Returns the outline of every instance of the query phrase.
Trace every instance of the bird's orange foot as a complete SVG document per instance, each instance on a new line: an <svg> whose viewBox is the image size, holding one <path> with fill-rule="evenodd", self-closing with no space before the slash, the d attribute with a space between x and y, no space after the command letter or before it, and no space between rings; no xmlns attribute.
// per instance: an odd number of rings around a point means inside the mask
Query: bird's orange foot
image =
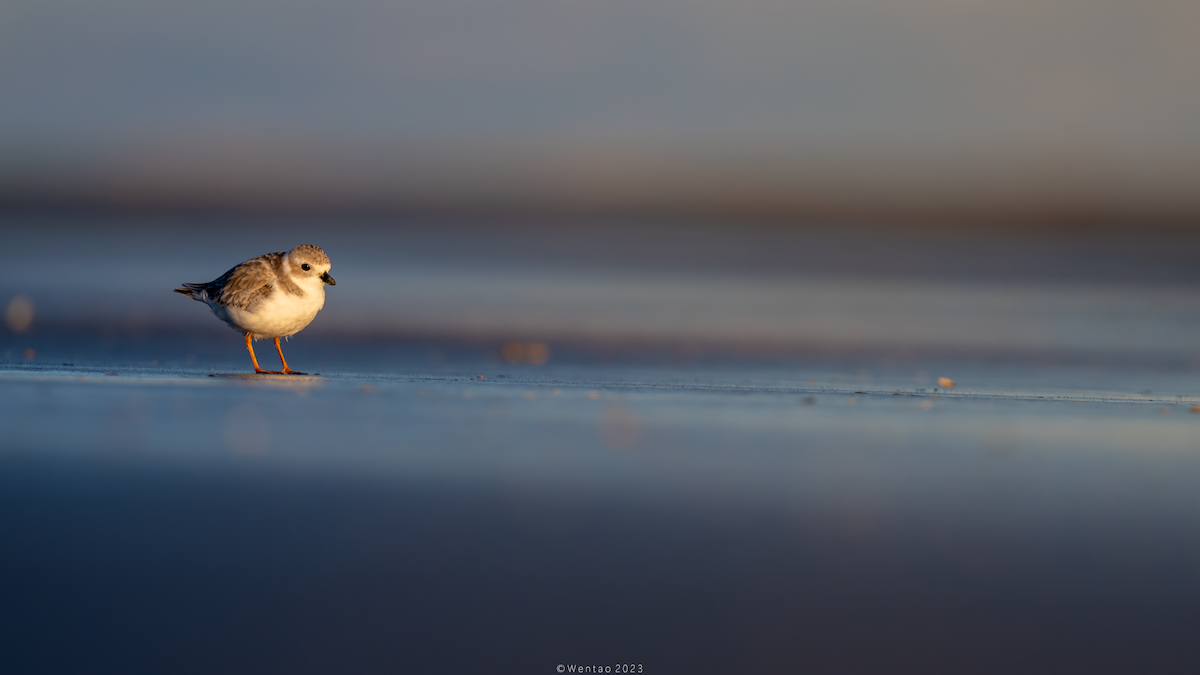
<svg viewBox="0 0 1200 675"><path fill-rule="evenodd" d="M308 375L307 373L296 371L294 371L289 368L285 366L282 371L278 371L282 374Z"/></svg>
<svg viewBox="0 0 1200 675"><path fill-rule="evenodd" d="M284 374L280 371L267 371L256 367L255 370L256 374Z"/></svg>

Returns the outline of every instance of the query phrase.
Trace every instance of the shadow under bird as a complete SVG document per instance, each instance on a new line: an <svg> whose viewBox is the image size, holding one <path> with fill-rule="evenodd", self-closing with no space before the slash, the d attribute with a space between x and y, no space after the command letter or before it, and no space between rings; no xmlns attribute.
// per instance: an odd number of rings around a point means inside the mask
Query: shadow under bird
<svg viewBox="0 0 1200 675"><path fill-rule="evenodd" d="M304 244L285 252L268 253L241 263L213 281L206 283L185 283L174 291L208 305L217 317L239 332L243 333L256 373L305 375L290 369L282 353L279 339L289 337L306 327L323 307L325 298L325 285L335 285L334 279L329 275L330 261L325 252L317 246ZM265 371L260 368L251 342L260 338L272 338L283 366L281 371Z"/></svg>

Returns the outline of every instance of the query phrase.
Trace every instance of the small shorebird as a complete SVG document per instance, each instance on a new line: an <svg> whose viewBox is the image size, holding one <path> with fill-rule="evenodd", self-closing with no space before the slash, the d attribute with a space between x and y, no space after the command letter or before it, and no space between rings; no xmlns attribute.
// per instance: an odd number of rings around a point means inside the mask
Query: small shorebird
<svg viewBox="0 0 1200 675"><path fill-rule="evenodd" d="M212 282L196 284L186 283L173 291L208 305L217 317L239 332L243 333L256 373L285 374L306 374L290 370L280 348L280 338L292 336L307 326L323 306L325 297L325 284L334 285L335 281L328 273L331 266L328 257L321 248L308 244L297 246L290 251L265 254L239 264ZM282 363L282 371L265 371L260 368L253 349L252 340L272 337Z"/></svg>

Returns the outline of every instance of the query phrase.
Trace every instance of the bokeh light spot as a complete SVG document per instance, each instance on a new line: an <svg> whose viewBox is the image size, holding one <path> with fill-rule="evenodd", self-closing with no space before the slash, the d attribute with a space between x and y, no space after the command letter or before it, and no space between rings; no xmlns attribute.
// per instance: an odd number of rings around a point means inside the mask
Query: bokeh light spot
<svg viewBox="0 0 1200 675"><path fill-rule="evenodd" d="M8 304L5 314L5 322L10 331L19 334L30 328L34 315L34 302L26 295L16 295Z"/></svg>
<svg viewBox="0 0 1200 675"><path fill-rule="evenodd" d="M543 365L549 362L551 355L550 348L544 343L524 343L508 342L501 347L501 356L507 363L527 363L535 365Z"/></svg>

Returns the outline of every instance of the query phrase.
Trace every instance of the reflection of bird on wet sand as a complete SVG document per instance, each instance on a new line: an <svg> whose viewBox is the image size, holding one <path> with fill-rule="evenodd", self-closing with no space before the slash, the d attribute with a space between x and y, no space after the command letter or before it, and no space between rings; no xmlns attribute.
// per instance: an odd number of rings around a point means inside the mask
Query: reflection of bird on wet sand
<svg viewBox="0 0 1200 675"><path fill-rule="evenodd" d="M336 281L328 274L331 264L323 249L313 245L300 245L287 252L268 253L239 264L212 282L197 284L186 283L173 291L207 304L215 315L234 329L245 334L246 345L257 373L288 374L303 374L289 368L281 350L280 338L292 336L307 326L323 306L325 297L325 284L334 285ZM260 368L253 350L252 340L272 337L283 367L281 371L265 371Z"/></svg>

